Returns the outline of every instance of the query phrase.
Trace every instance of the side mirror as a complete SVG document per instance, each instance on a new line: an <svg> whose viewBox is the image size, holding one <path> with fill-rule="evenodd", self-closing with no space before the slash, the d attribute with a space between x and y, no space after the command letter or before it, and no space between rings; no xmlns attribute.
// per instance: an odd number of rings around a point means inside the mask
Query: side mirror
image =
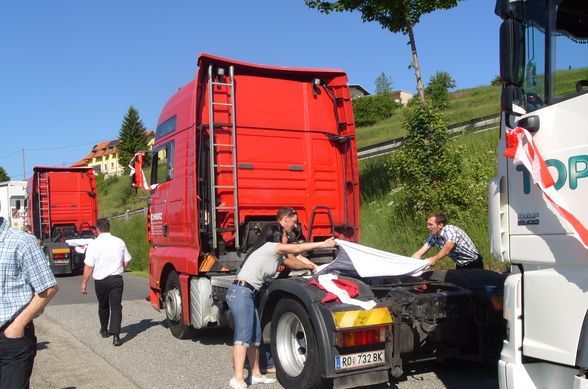
<svg viewBox="0 0 588 389"><path fill-rule="evenodd" d="M506 84L513 84L519 87L523 85L525 66L525 55L524 28L521 22L514 19L507 19L501 24L500 31L500 77L502 82Z"/></svg>
<svg viewBox="0 0 588 389"><path fill-rule="evenodd" d="M537 132L540 128L540 117L536 115L532 115L521 119L518 121L518 125L523 128L524 128L530 132L533 133Z"/></svg>
<svg viewBox="0 0 588 389"><path fill-rule="evenodd" d="M522 88L518 86L514 85L506 85L502 87L501 104L501 110L509 114L517 115L522 115L526 114L526 108L525 97Z"/></svg>

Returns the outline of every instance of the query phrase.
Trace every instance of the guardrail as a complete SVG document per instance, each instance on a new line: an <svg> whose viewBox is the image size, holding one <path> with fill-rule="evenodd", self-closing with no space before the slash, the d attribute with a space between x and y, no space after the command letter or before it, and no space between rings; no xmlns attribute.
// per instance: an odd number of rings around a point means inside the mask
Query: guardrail
<svg viewBox="0 0 588 389"><path fill-rule="evenodd" d="M148 208L146 207L145 207L133 210L126 210L124 213L115 215L108 217L109 220L127 220L131 217L133 217L139 215L147 215L147 212Z"/></svg>
<svg viewBox="0 0 588 389"><path fill-rule="evenodd" d="M452 137L460 135L469 132L480 132L495 127L500 121L500 116L494 114L454 124L448 127L448 134ZM401 147L404 143L406 137L402 137L363 147L358 149L358 159L361 160L383 155L394 151Z"/></svg>

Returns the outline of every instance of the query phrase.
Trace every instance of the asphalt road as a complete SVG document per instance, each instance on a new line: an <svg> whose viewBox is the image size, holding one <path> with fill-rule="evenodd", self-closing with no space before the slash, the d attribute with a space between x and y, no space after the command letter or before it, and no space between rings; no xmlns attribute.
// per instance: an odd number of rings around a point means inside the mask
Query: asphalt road
<svg viewBox="0 0 588 389"><path fill-rule="evenodd" d="M97 314L97 305L91 282L86 296L79 293L80 276L59 278L60 290L53 302L47 307L43 316L35 321L39 343L39 348L32 379L32 388L228 388L228 382L232 374L231 352L232 334L229 329L209 329L200 331L192 340L179 340L173 337L164 324L164 313L155 311L145 299L148 288L146 279L125 274L125 286L121 337L125 343L119 347L114 347L109 339L102 339L99 335L99 324ZM496 367L471 366L454 369L446 369L437 364L429 363L406 368L403 377L379 388L411 389L416 388L464 388L483 389L498 388ZM279 384L263 385L267 389L281 388Z"/></svg>

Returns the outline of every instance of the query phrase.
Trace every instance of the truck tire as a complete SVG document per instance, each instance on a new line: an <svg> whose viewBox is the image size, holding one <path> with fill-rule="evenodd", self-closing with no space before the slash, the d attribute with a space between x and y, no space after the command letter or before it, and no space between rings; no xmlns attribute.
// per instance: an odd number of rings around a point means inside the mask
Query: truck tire
<svg viewBox="0 0 588 389"><path fill-rule="evenodd" d="M166 316L166 320L169 328L173 336L179 339L187 339L192 337L192 326L184 324L183 319L182 301L183 297L181 291L178 273L173 271L168 275L165 286L164 305Z"/></svg>
<svg viewBox="0 0 588 389"><path fill-rule="evenodd" d="M279 383L287 389L292 388L322 388L329 387L328 383L321 379L319 364L319 355L315 332L309 319L308 313L298 301L291 299L284 299L278 303L272 315L271 330L271 347L276 369L276 373Z"/></svg>

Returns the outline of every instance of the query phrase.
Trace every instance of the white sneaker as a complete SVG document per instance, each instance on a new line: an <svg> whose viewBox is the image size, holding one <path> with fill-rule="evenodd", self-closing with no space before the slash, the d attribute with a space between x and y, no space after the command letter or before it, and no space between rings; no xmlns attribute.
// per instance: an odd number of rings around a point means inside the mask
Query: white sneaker
<svg viewBox="0 0 588 389"><path fill-rule="evenodd" d="M251 378L251 385L264 384L271 384L276 382L276 379L267 377L264 375L257 377L252 375Z"/></svg>
<svg viewBox="0 0 588 389"><path fill-rule="evenodd" d="M241 383L234 378L232 378L229 383L230 387L233 389L246 389L248 385L245 383Z"/></svg>

